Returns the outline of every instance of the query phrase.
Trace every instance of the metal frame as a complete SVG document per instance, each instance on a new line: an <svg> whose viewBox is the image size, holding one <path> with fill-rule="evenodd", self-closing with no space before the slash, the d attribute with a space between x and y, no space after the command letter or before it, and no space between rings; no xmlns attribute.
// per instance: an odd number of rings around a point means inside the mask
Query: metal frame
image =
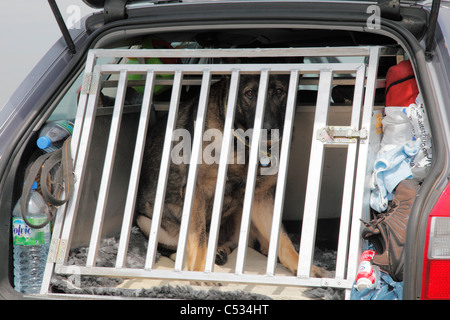
<svg viewBox="0 0 450 320"><path fill-rule="evenodd" d="M47 294L53 273L134 278L152 278L251 283L295 286L332 287L350 289L354 282L359 256L360 219L364 214L364 201L366 180L369 131L377 77L380 47L346 47L342 48L188 50L91 50L88 55L85 70L85 80L82 87L71 146L76 180L73 195L67 205L59 208L55 222L53 236L42 287L41 294ZM258 148L251 148L248 174L235 273L218 273L213 270L227 166L227 156L234 137L231 135L240 74L260 74L260 89L263 93L268 84L268 76L273 73L290 74L290 80L272 227L268 259L266 275L252 275L244 273L244 266L257 165ZM191 163L196 164L201 151L202 135L212 75L231 75L231 79L220 163L204 273L183 270L184 253L192 201L195 190L197 166L191 165L189 169L184 209L174 270L163 271L154 269L158 230L163 209L173 131L175 127L183 75L202 75L200 100L194 134ZM317 73L319 77L319 89L314 128L300 248L297 276L275 276L279 234L287 175L288 161L296 102L299 74ZM154 85L156 74L174 74L165 142L163 151L147 255L144 269L127 268L125 263L145 142L145 133L150 120ZM134 73L146 74L145 89L120 238L117 260L114 268L97 267L95 262L99 244L122 114L128 75ZM82 200L80 196L96 113L101 74L118 74L119 78L113 115L86 266L72 266L66 265L79 204ZM324 148L330 146L348 147L348 151L335 278L314 278L310 276L314 247L323 156ZM369 57L368 65L360 63L312 64L255 64L241 65L235 64L177 65L115 64L96 64L98 57L120 58L149 56L185 58L198 57L348 56ZM319 131L327 127L327 114L329 109L333 75L338 73L356 74L351 129L353 133L364 129L365 136L338 142L323 141L319 135ZM259 94L254 128L262 128L265 94ZM253 130L253 141L259 141L261 130Z"/></svg>

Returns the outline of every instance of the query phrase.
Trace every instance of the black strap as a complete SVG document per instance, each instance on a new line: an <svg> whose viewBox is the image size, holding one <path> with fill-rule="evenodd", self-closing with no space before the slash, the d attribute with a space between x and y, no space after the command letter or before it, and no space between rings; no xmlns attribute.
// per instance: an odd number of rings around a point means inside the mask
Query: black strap
<svg viewBox="0 0 450 320"><path fill-rule="evenodd" d="M28 226L35 229L41 228L48 224L53 218L56 211L56 207L60 206L68 201L73 192L74 181L73 166L73 161L71 155L70 144L71 138L68 138L63 145L63 147L53 152L47 153L39 157L30 168L23 187L20 206L23 219ZM26 208L31 188L37 177L40 171L40 180L41 192L44 199L49 205L50 210L47 214L46 220L41 224L35 225L30 222L26 216ZM56 167L54 174L50 184L54 186L52 193L51 186L49 191L48 180L51 177L50 172ZM60 198L65 187L65 198Z"/></svg>
<svg viewBox="0 0 450 320"><path fill-rule="evenodd" d="M404 82L415 78L415 75L410 75L412 76L408 76L404 78L397 80L393 82L386 88L385 95L387 95L389 90L390 90L392 86L399 84Z"/></svg>

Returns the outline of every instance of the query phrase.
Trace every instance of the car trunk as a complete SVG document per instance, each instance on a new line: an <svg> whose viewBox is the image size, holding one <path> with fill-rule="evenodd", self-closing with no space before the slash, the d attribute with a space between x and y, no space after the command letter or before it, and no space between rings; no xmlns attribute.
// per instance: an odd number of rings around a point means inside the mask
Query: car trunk
<svg viewBox="0 0 450 320"><path fill-rule="evenodd" d="M194 281L210 281L221 283L221 291L232 291L253 288L249 293L277 299L290 298L311 298L315 294L303 288L331 288L348 299L355 280L361 249L368 245L360 237L362 225L358 219L370 220L373 214L369 204L371 175L383 135L381 120L385 113L386 74L391 67L408 58L407 47L384 35L343 28L332 31L303 26L299 27L290 21L289 25L261 24L246 26L207 24L174 31L161 27L160 31L149 26L111 30L106 37L100 37L89 53L79 79L69 90L80 88L76 110L64 111L64 103L59 103L48 120L67 118L76 120L71 144L76 181L73 195L67 204L59 207L53 226L53 236L41 294L55 296L62 292L86 294L89 290L85 287L94 284L96 294L115 291L127 295L123 289L152 288L174 283L186 285ZM255 215L251 208L256 172L261 170L256 162L258 150L249 148L249 161L239 245L225 267L214 266L215 244L221 213L212 216L206 271L192 272L185 269L185 245L189 224L189 209L182 220L178 245L181 249L177 257L168 258L157 252L157 234L151 233L149 240L141 234L134 221L135 203L147 130L156 127L161 118L168 114L167 126L175 128L175 122L170 123L172 109L174 121L181 101L196 95L205 100L208 96L204 88L228 76L230 87L236 86L243 74L257 74L262 82L273 73L291 76L286 117L292 116L292 136L283 136L277 169L278 175L273 224L269 250L246 249L251 215ZM277 261L277 249L281 221L300 254L298 273L294 275ZM161 210L153 213L157 217L164 209L164 181L168 175L173 137L169 130L166 137L166 157L162 153L159 181ZM20 162L24 166L36 150L36 134L30 137ZM186 195L195 192L195 166L190 165L186 183ZM191 135L193 152L205 138L199 126ZM319 279L311 275L312 264L321 265L331 273ZM217 202L226 179L219 174L217 182ZM23 172L16 176L16 186L23 185L24 176ZM148 46L148 39L157 39L160 46L156 48ZM197 111L197 123L203 122L202 112ZM282 133L290 132L288 120ZM188 209L192 205L187 195L185 205ZM232 102L227 105L227 113L234 109ZM147 61L148 57L159 58L156 63ZM140 11L135 10L136 19L142 18ZM14 194L16 200L20 195L18 186ZM192 158L190 163L197 163L203 159ZM258 102L261 114L265 102ZM257 132L252 139L260 140ZM236 93L229 89L228 96Z"/></svg>

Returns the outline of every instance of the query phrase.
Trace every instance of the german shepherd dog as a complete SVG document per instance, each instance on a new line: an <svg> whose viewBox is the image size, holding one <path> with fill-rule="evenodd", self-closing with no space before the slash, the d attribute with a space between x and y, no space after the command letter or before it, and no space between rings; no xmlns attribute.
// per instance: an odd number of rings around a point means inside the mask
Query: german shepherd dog
<svg viewBox="0 0 450 320"><path fill-rule="evenodd" d="M218 163L208 164L203 161L199 165L187 243L187 266L190 271L203 271L207 249L208 231L211 218L216 186L218 167ZM233 161L228 166L217 252L215 262L220 265L225 263L229 254L237 247L239 235L248 166L248 160L243 164ZM159 171L166 123L159 120L156 125L149 129L142 168L136 209L137 213L137 225L148 238L150 229ZM172 161L170 165L163 211L158 236L159 249L176 251L181 220L189 164L176 164ZM267 255L268 251L274 203L274 198L277 175L265 175L257 174L251 218L251 225L248 245ZM286 104L289 77L282 75L270 75L264 118L264 129L279 129L281 138ZM245 130L253 128L259 82L259 76L241 75L235 114L234 128ZM230 79L225 78L211 86L204 130L217 129L223 132ZM282 226L279 241L278 256L281 263L294 274L296 274L299 256L286 232ZM180 103L176 127L189 130L192 137L198 102L198 96L187 103ZM327 272L318 266L312 266L312 277L323 277ZM216 150L220 150L221 139L217 139L211 143L217 146ZM234 158L237 160L239 147L234 146ZM212 142L203 141L203 149Z"/></svg>

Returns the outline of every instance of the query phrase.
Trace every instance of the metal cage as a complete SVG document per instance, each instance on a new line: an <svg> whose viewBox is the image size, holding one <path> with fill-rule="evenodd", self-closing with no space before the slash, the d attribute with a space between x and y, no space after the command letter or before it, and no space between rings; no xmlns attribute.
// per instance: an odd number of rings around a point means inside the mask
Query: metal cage
<svg viewBox="0 0 450 320"><path fill-rule="evenodd" d="M380 47L345 47L339 48L242 49L106 50L101 49L91 50L88 54L71 145L76 181L73 196L67 204L58 209L41 294L49 294L49 284L53 274L74 274L130 278L180 279L202 281L215 281L296 286L329 287L351 289L355 279L360 250L360 218L367 216L366 185L369 141L380 51ZM239 76L243 74L260 74L260 91L265 89L270 74L288 74L290 80L279 165L270 243L265 275L245 274L244 260L246 252L257 167L257 148L251 148L236 265L234 273L218 273L213 270L227 166L227 158L233 139L232 130ZM173 270L159 270L154 268L159 224L163 210L165 191L170 161L170 154L179 103L180 90L184 82L193 80L186 75L196 76L201 85L199 103L192 144L191 164L197 164L202 144L201 140L208 101L208 93L213 77L227 75L231 77L220 162L204 273L184 270L184 259L189 220L196 183L197 165L190 165L176 260ZM297 276L277 276L274 271L277 261L278 242L288 170L288 163L299 81L312 81L305 78L299 79L301 74L317 74L318 90L306 192L305 197ZM141 269L128 268L125 263L133 217L146 135L152 113L155 83L169 83L172 87L167 126L145 266ZM124 100L130 74L144 74L144 92L132 161L120 235L120 241L115 266L111 268L96 266L96 257L101 236L112 173L124 107ZM82 266L66 265L79 206L83 199L81 195L83 184L102 82L102 78L105 74L118 76L114 106L86 264ZM335 276L331 278L315 278L310 276L314 247L324 149L331 146L348 148L347 155ZM137 64L97 63L102 58L143 58L150 57L173 58L291 57L365 57L365 63L261 64ZM329 126L327 122L333 81L339 81L338 74L350 75L350 81L355 84L350 126ZM258 96L254 128L262 128L265 102L265 93ZM254 130L252 141L260 141L261 130ZM161 80L155 77L160 74L171 74L174 78Z"/></svg>

